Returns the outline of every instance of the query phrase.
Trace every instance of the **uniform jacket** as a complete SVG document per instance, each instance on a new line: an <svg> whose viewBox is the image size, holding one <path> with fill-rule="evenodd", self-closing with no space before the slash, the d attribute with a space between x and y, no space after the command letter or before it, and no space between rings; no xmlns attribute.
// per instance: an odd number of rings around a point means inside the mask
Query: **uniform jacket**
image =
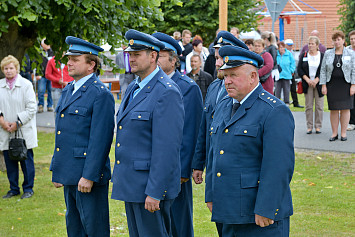
<svg viewBox="0 0 355 237"><path fill-rule="evenodd" d="M8 86L5 78L0 79L0 113L2 112L4 116L4 121L15 122L19 120L23 123L21 130L24 138L26 142L27 149L31 149L37 146L37 139L36 118L37 106L35 93L33 89L32 83L18 74L12 90ZM0 149L1 151L9 149L9 143L10 137L14 137L14 134L10 135L10 133L4 130L0 126Z"/></svg>
<svg viewBox="0 0 355 237"><path fill-rule="evenodd" d="M289 50L285 49L285 52L282 56L279 52L278 50L277 55L277 64L281 66L282 70L279 75L279 78L282 79L292 79L292 75L294 72L296 68L295 60L292 54Z"/></svg>
<svg viewBox="0 0 355 237"><path fill-rule="evenodd" d="M203 103L202 95L199 87L193 79L181 74L177 69L171 79L179 86L183 99L184 109L185 113L182 144L180 152L181 172L181 177L190 178L192 169L191 170L191 165L195 149L202 113Z"/></svg>
<svg viewBox="0 0 355 237"><path fill-rule="evenodd" d="M303 77L305 74L308 78L309 76L309 71L308 56L308 52L306 51L300 58L297 69L298 73L298 74L302 80L302 83L303 93L307 93L309 85L308 84L303 78ZM320 52L320 63L317 70L315 78L318 77L319 79L320 75L320 71L324 54ZM319 97L323 97L322 90L320 85L319 82L318 82L316 86L318 93Z"/></svg>
<svg viewBox="0 0 355 237"><path fill-rule="evenodd" d="M195 149L195 152L193 160L192 169L203 170L206 165L206 178L209 174L208 163L209 162L208 153L210 146L210 136L209 129L213 119L213 116L217 102L218 93L220 89L223 84L223 80L217 79L210 84L207 92L200 125L199 129L198 138ZM210 194L207 192L212 190L206 190L205 198L207 202L211 201ZM219 98L223 98L228 93L224 90Z"/></svg>
<svg viewBox="0 0 355 237"><path fill-rule="evenodd" d="M174 199L180 191L181 166L180 165L180 150L182 142L184 118L183 98L177 85L160 69L158 72L138 94L133 99L124 110L124 106L137 79L128 86L126 94L117 113L117 131L115 157L115 162L112 181L113 183L112 198L128 202L144 203L147 195L161 200L168 199Z"/></svg>
<svg viewBox="0 0 355 237"><path fill-rule="evenodd" d="M111 177L109 153L113 137L114 125L114 100L112 95L108 89L99 81L94 73L93 76L82 85L71 97L67 102L65 102L71 83L63 89L61 99L60 97L56 111L56 128L55 147L50 169L52 172L52 181L66 185L77 185L81 177L95 182L94 185L102 184L106 184Z"/></svg>
<svg viewBox="0 0 355 237"><path fill-rule="evenodd" d="M212 124L210 128L211 136L211 143L210 156L213 156L212 175L206 178L206 189L212 189L213 201L212 221L233 224L255 223L255 214L275 220L280 220L293 214L291 193L289 185L294 169L294 120L292 114L287 106L274 96L264 90L260 84L255 90L241 105L234 116L230 118L233 100L227 95L217 106Z"/></svg>
<svg viewBox="0 0 355 237"><path fill-rule="evenodd" d="M355 84L355 55L354 51L345 47L344 46L342 57L342 65L341 67L344 74L345 80L346 82L351 84ZM319 84L321 85L325 84L331 80L331 76L334 68L333 64L335 56L335 48L331 49L330 49L325 52L321 67L320 76L320 80Z"/></svg>

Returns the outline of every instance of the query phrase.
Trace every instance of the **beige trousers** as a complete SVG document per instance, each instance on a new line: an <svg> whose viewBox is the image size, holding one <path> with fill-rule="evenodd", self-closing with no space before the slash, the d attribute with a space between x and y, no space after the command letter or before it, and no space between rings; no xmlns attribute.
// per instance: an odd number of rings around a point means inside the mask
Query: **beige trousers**
<svg viewBox="0 0 355 237"><path fill-rule="evenodd" d="M322 128L323 115L324 101L324 96L320 98L316 88L309 87L307 93L303 94L305 95L305 109L307 125L307 129L313 129L313 124L314 128L318 129ZM315 107L314 116L314 124L313 122L313 106Z"/></svg>

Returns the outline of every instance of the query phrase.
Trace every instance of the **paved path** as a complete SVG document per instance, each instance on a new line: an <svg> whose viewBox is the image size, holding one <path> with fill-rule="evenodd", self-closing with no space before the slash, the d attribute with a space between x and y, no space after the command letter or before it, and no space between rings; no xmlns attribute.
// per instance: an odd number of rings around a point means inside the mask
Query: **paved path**
<svg viewBox="0 0 355 237"><path fill-rule="evenodd" d="M355 153L355 131L348 131L347 133L348 141L344 142L339 140L332 142L327 141L331 135L331 130L329 116L329 112L324 112L323 124L322 133L320 134L306 134L307 127L306 126L306 120L304 112L293 112L294 117L296 125L295 132L295 148L304 149L308 149L329 151L346 152ZM40 130L50 131L54 131L54 116L53 112L45 112L37 114L37 125ZM119 105L116 103L116 112ZM275 145L277 145L277 141L275 141ZM339 128L339 135L340 133L340 126Z"/></svg>

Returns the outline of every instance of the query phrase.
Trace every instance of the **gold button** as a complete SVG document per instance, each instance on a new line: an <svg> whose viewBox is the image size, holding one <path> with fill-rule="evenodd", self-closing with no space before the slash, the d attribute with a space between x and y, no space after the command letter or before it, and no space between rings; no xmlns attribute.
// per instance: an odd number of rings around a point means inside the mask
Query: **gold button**
<svg viewBox="0 0 355 237"><path fill-rule="evenodd" d="M276 103L276 101L273 101L273 103Z"/></svg>
<svg viewBox="0 0 355 237"><path fill-rule="evenodd" d="M56 150L58 153L60 149L58 148L56 148Z"/></svg>
<svg viewBox="0 0 355 237"><path fill-rule="evenodd" d="M117 143L117 147L121 146L119 145L121 144Z"/></svg>
<svg viewBox="0 0 355 237"><path fill-rule="evenodd" d="M161 79L163 78L162 76Z"/></svg>
<svg viewBox="0 0 355 237"><path fill-rule="evenodd" d="M116 163L119 164L120 164L120 161L118 159Z"/></svg>
<svg viewBox="0 0 355 237"><path fill-rule="evenodd" d="M277 213L274 214L277 215Z"/></svg>
<svg viewBox="0 0 355 237"><path fill-rule="evenodd" d="M101 174L101 178L102 177L105 175Z"/></svg>
<svg viewBox="0 0 355 237"><path fill-rule="evenodd" d="M279 209L276 209L276 211L279 211Z"/></svg>
<svg viewBox="0 0 355 237"><path fill-rule="evenodd" d="M223 149L222 151L221 149L220 154L223 155L224 153Z"/></svg>
<svg viewBox="0 0 355 237"><path fill-rule="evenodd" d="M94 83L97 83L97 81L94 81Z"/></svg>
<svg viewBox="0 0 355 237"><path fill-rule="evenodd" d="M169 87L172 87L172 85L169 85Z"/></svg>
<svg viewBox="0 0 355 237"><path fill-rule="evenodd" d="M247 130L244 130L245 135L247 132Z"/></svg>
<svg viewBox="0 0 355 237"><path fill-rule="evenodd" d="M78 110L75 110L75 113L78 113Z"/></svg>
<svg viewBox="0 0 355 237"><path fill-rule="evenodd" d="M150 86L146 87L149 89L150 89Z"/></svg>
<svg viewBox="0 0 355 237"><path fill-rule="evenodd" d="M225 129L225 133L228 133L230 131L227 129Z"/></svg>
<svg viewBox="0 0 355 237"><path fill-rule="evenodd" d="M211 117L213 120L214 115L212 115Z"/></svg>
<svg viewBox="0 0 355 237"><path fill-rule="evenodd" d="M101 88L104 88L102 85Z"/></svg>
<svg viewBox="0 0 355 237"><path fill-rule="evenodd" d="M274 99L271 98L270 100L272 101Z"/></svg>
<svg viewBox="0 0 355 237"><path fill-rule="evenodd" d="M213 130L213 127L211 127L211 130Z"/></svg>
<svg viewBox="0 0 355 237"><path fill-rule="evenodd" d="M58 131L57 134L60 135L61 133L61 131Z"/></svg>
<svg viewBox="0 0 355 237"><path fill-rule="evenodd" d="M64 114L61 114L62 119L64 116Z"/></svg>
<svg viewBox="0 0 355 237"><path fill-rule="evenodd" d="M261 181L258 181L258 185L260 182Z"/></svg>
<svg viewBox="0 0 355 237"><path fill-rule="evenodd" d="M270 99L270 97L267 97L267 99Z"/></svg>
<svg viewBox="0 0 355 237"><path fill-rule="evenodd" d="M119 126L120 131L122 128L122 126Z"/></svg>
<svg viewBox="0 0 355 237"><path fill-rule="evenodd" d="M206 107L203 108L206 109Z"/></svg>
<svg viewBox="0 0 355 237"><path fill-rule="evenodd" d="M168 82L167 84L169 85L171 83Z"/></svg>
<svg viewBox="0 0 355 237"><path fill-rule="evenodd" d="M166 193L168 191L165 190L164 192Z"/></svg>
<svg viewBox="0 0 355 237"><path fill-rule="evenodd" d="M220 177L221 175L221 173L219 171L217 174L217 177Z"/></svg>
<svg viewBox="0 0 355 237"><path fill-rule="evenodd" d="M261 93L261 95L264 95L264 93Z"/></svg>
<svg viewBox="0 0 355 237"><path fill-rule="evenodd" d="M84 156L86 156L87 153L84 152Z"/></svg>
<svg viewBox="0 0 355 237"><path fill-rule="evenodd" d="M138 118L141 118L141 115L139 115Z"/></svg>
<svg viewBox="0 0 355 237"><path fill-rule="evenodd" d="M210 132L210 135L212 135L212 132Z"/></svg>

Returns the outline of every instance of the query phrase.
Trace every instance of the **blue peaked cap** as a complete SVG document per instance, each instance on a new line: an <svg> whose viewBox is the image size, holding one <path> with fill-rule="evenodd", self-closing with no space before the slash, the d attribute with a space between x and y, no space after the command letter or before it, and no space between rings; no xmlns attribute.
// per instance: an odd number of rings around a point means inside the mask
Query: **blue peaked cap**
<svg viewBox="0 0 355 237"><path fill-rule="evenodd" d="M80 38L75 37L71 36L67 36L65 42L69 45L69 49L67 53L64 55L73 55L92 54L98 56L98 53L104 51L104 49L96 45L86 41Z"/></svg>
<svg viewBox="0 0 355 237"><path fill-rule="evenodd" d="M248 50L249 49L245 43L234 36L234 35L227 31L220 31L217 35L217 41L216 45L212 46L215 48L219 48L223 46L229 45L238 46L240 47Z"/></svg>
<svg viewBox="0 0 355 237"><path fill-rule="evenodd" d="M151 35L131 29L126 32L125 37L129 42L129 44L125 51L140 51L150 49L158 52L165 47L165 45L157 39Z"/></svg>
<svg viewBox="0 0 355 237"><path fill-rule="evenodd" d="M159 32L157 32L152 34L152 36L153 36L162 42L165 46L165 47L160 50L174 51L177 55L181 55L182 51L181 47L175 39L174 39L170 36L166 34Z"/></svg>
<svg viewBox="0 0 355 237"><path fill-rule="evenodd" d="M263 58L259 55L255 53L244 48L243 48L236 46L226 45L228 46L224 46L219 49L219 54L222 58L223 56L224 63L222 67L220 68L221 70L226 69L233 68L241 66L245 64L250 64L258 68L262 66L264 62Z"/></svg>

